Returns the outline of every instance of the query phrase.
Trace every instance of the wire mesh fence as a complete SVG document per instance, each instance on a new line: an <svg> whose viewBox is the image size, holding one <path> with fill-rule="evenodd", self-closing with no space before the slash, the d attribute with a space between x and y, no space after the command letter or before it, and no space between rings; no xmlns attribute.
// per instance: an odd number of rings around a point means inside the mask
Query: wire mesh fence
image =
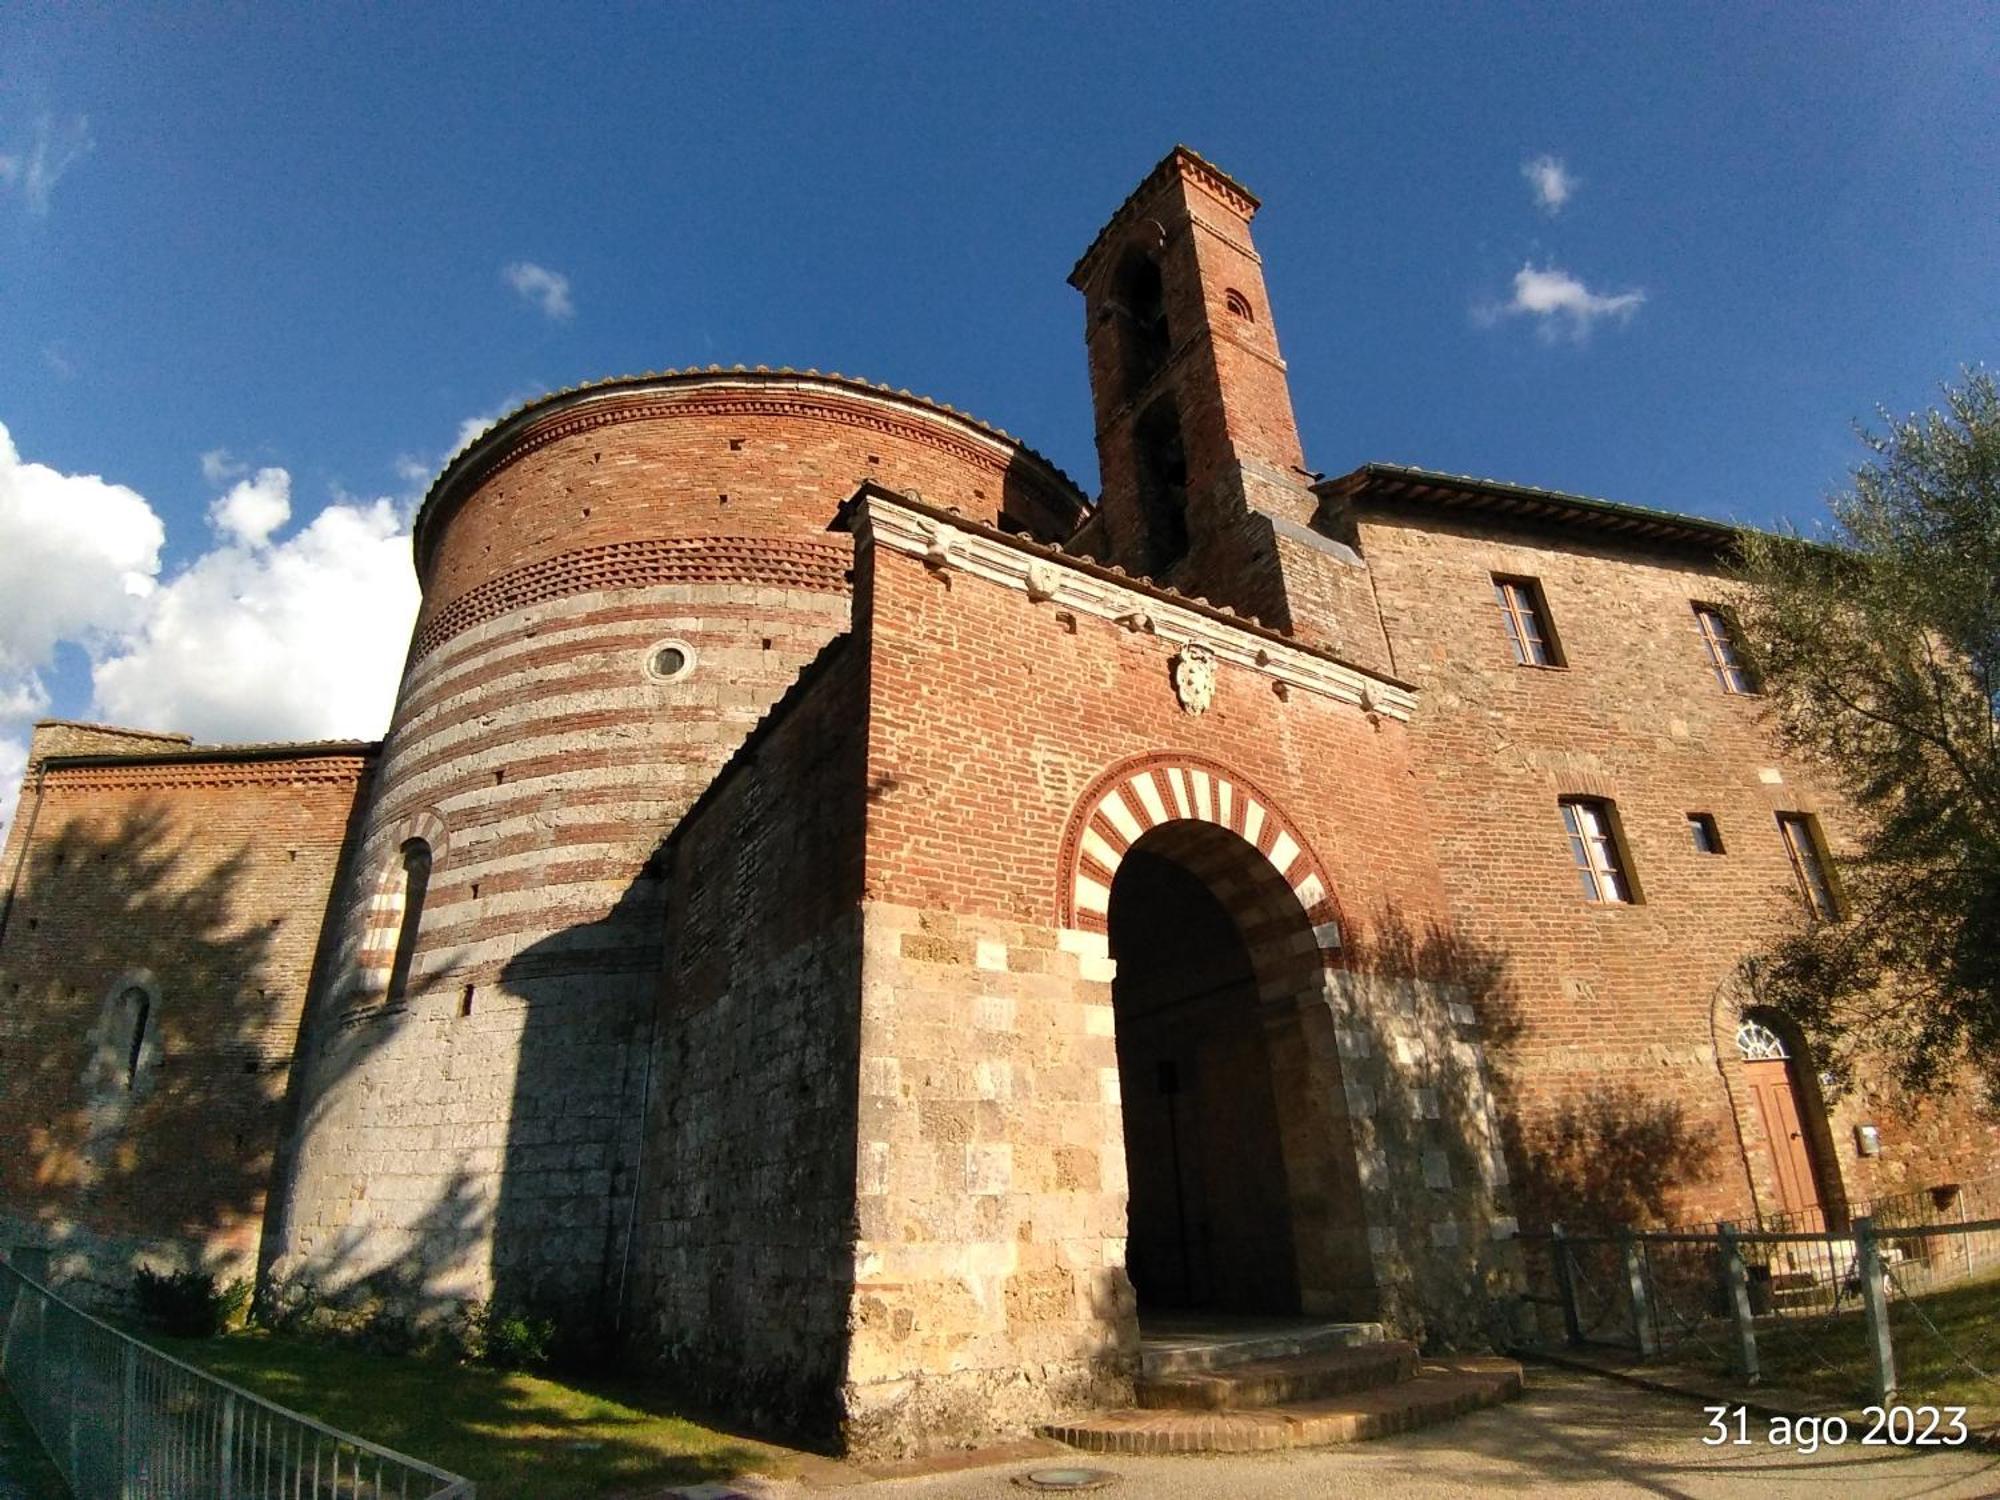
<svg viewBox="0 0 2000 1500"><path fill-rule="evenodd" d="M1971 1389L1981 1405L2000 1406L2000 1320L1992 1313L2000 1291L2000 1218L1965 1218L1962 1198L1943 1205L1926 1193L1927 1204L1885 1204L1904 1224L1859 1217L1843 1228L1740 1228L1725 1223L1703 1229L1605 1234L1550 1233L1522 1237L1532 1303L1542 1309L1544 1335L1733 1374L1747 1380L1809 1385L1857 1401L1887 1401L1912 1377L1919 1388Z"/></svg>
<svg viewBox="0 0 2000 1500"><path fill-rule="evenodd" d="M79 1500L450 1500L473 1500L472 1482L276 1405L160 1352L79 1309L0 1261L0 1370L30 1426Z"/></svg>

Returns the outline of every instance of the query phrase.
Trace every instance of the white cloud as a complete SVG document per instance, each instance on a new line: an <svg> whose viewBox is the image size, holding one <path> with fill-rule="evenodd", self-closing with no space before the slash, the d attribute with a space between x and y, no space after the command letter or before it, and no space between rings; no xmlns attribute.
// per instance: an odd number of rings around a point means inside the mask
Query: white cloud
<svg viewBox="0 0 2000 1500"><path fill-rule="evenodd" d="M1477 311L1476 318L1487 326L1505 317L1526 316L1535 320L1538 334L1548 341L1566 337L1579 342L1585 339L1599 320L1628 321L1647 298L1642 289L1608 295L1594 292L1567 271L1524 264L1514 277L1512 298L1506 304Z"/></svg>
<svg viewBox="0 0 2000 1500"><path fill-rule="evenodd" d="M386 728L419 599L407 532L395 502L382 500L328 504L300 532L275 543L217 519L223 543L160 587L141 625L98 663L93 672L97 714L116 722L181 729L202 741L377 736ZM288 493L290 477L282 470L263 470L239 491L280 476Z"/></svg>
<svg viewBox="0 0 2000 1500"><path fill-rule="evenodd" d="M165 528L148 503L134 491L91 475L66 474L44 465L22 461L5 426L0 424L0 830L11 817L26 752L25 723L49 709L49 696L39 672L51 664L58 642L71 641L92 648L143 619L159 568Z"/></svg>
<svg viewBox="0 0 2000 1500"><path fill-rule="evenodd" d="M1521 171L1530 184L1536 206L1553 216L1559 213L1580 185L1580 180L1570 173L1560 159L1545 153L1523 163Z"/></svg>
<svg viewBox="0 0 2000 1500"><path fill-rule="evenodd" d="M15 811L26 762L27 743L23 738L12 736L0 736L0 840L4 837Z"/></svg>
<svg viewBox="0 0 2000 1500"><path fill-rule="evenodd" d="M254 476L240 481L210 505L208 515L211 523L226 540L254 548L265 545L272 534L291 518L290 475L284 468L268 467L257 471ZM204 469L208 467L205 454Z"/></svg>
<svg viewBox="0 0 2000 1500"><path fill-rule="evenodd" d="M575 309L571 296L571 284L567 276L530 262L514 262L502 267L501 277L517 294L537 305L546 317L555 321L566 321L573 317Z"/></svg>
<svg viewBox="0 0 2000 1500"><path fill-rule="evenodd" d="M95 148L86 116L77 115L61 123L44 114L36 123L33 139L24 152L0 153L0 187L19 188L28 213L40 218L49 212L53 191L63 176Z"/></svg>
<svg viewBox="0 0 2000 1500"><path fill-rule="evenodd" d="M56 643L67 640L88 645L141 620L158 571L165 532L160 518L140 494L93 475L66 474L44 465L22 461L6 428L0 424L0 698L6 697L30 674L50 661Z"/></svg>
<svg viewBox="0 0 2000 1500"><path fill-rule="evenodd" d="M0 831L11 816L26 755L26 721L49 710L43 676L59 642L74 643L91 655L94 696L87 716L141 727L187 731L201 741L377 736L386 728L419 600L403 509L392 499L342 500L325 506L301 529L281 538L291 512L291 476L275 466L242 478L209 509L217 544L170 578L159 580L164 526L145 499L126 487L21 461L5 427L0 425ZM222 478L242 475L245 467L217 449L203 458L204 470Z"/></svg>
<svg viewBox="0 0 2000 1500"><path fill-rule="evenodd" d="M211 484L224 484L247 473L249 468L248 464L235 458L226 448L219 447L200 454L200 464L203 475Z"/></svg>

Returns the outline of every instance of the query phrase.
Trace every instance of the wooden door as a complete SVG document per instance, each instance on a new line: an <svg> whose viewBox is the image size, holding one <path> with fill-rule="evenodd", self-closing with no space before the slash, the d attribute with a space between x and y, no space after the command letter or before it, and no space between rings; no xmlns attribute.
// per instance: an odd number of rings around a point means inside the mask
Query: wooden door
<svg viewBox="0 0 2000 1500"><path fill-rule="evenodd" d="M1817 1175L1788 1062L1784 1058L1746 1062L1744 1067L1777 1181L1783 1210L1796 1218L1796 1228L1806 1231L1824 1229Z"/></svg>

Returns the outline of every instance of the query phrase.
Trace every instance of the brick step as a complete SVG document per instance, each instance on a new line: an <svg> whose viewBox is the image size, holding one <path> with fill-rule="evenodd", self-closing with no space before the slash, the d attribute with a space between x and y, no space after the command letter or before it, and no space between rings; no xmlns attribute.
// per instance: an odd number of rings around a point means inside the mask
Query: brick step
<svg viewBox="0 0 2000 1500"><path fill-rule="evenodd" d="M1419 1365L1416 1345L1401 1341L1383 1341L1321 1352L1255 1360L1225 1367L1141 1378L1137 1384L1137 1404L1142 1408L1213 1411L1272 1407L1356 1392L1411 1379Z"/></svg>
<svg viewBox="0 0 2000 1500"><path fill-rule="evenodd" d="M1516 1398L1522 1389L1521 1365L1506 1359L1483 1357L1425 1361L1411 1380L1324 1399L1229 1411L1186 1411L1127 1408L1041 1428L1041 1434L1094 1454L1147 1455L1250 1452L1334 1445L1377 1438L1437 1423Z"/></svg>

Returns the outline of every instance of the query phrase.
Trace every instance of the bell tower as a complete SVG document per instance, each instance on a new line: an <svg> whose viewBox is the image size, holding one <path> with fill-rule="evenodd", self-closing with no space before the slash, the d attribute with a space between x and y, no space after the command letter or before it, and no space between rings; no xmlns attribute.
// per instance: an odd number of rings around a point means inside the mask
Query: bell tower
<svg viewBox="0 0 2000 1500"><path fill-rule="evenodd" d="M1286 629L1290 628L1273 519L1303 530L1316 510L1250 222L1260 203L1249 191L1187 148L1178 146L1154 168L1111 218L1070 275L1070 283L1082 293L1102 486L1101 517L1085 544L1108 561Z"/></svg>

